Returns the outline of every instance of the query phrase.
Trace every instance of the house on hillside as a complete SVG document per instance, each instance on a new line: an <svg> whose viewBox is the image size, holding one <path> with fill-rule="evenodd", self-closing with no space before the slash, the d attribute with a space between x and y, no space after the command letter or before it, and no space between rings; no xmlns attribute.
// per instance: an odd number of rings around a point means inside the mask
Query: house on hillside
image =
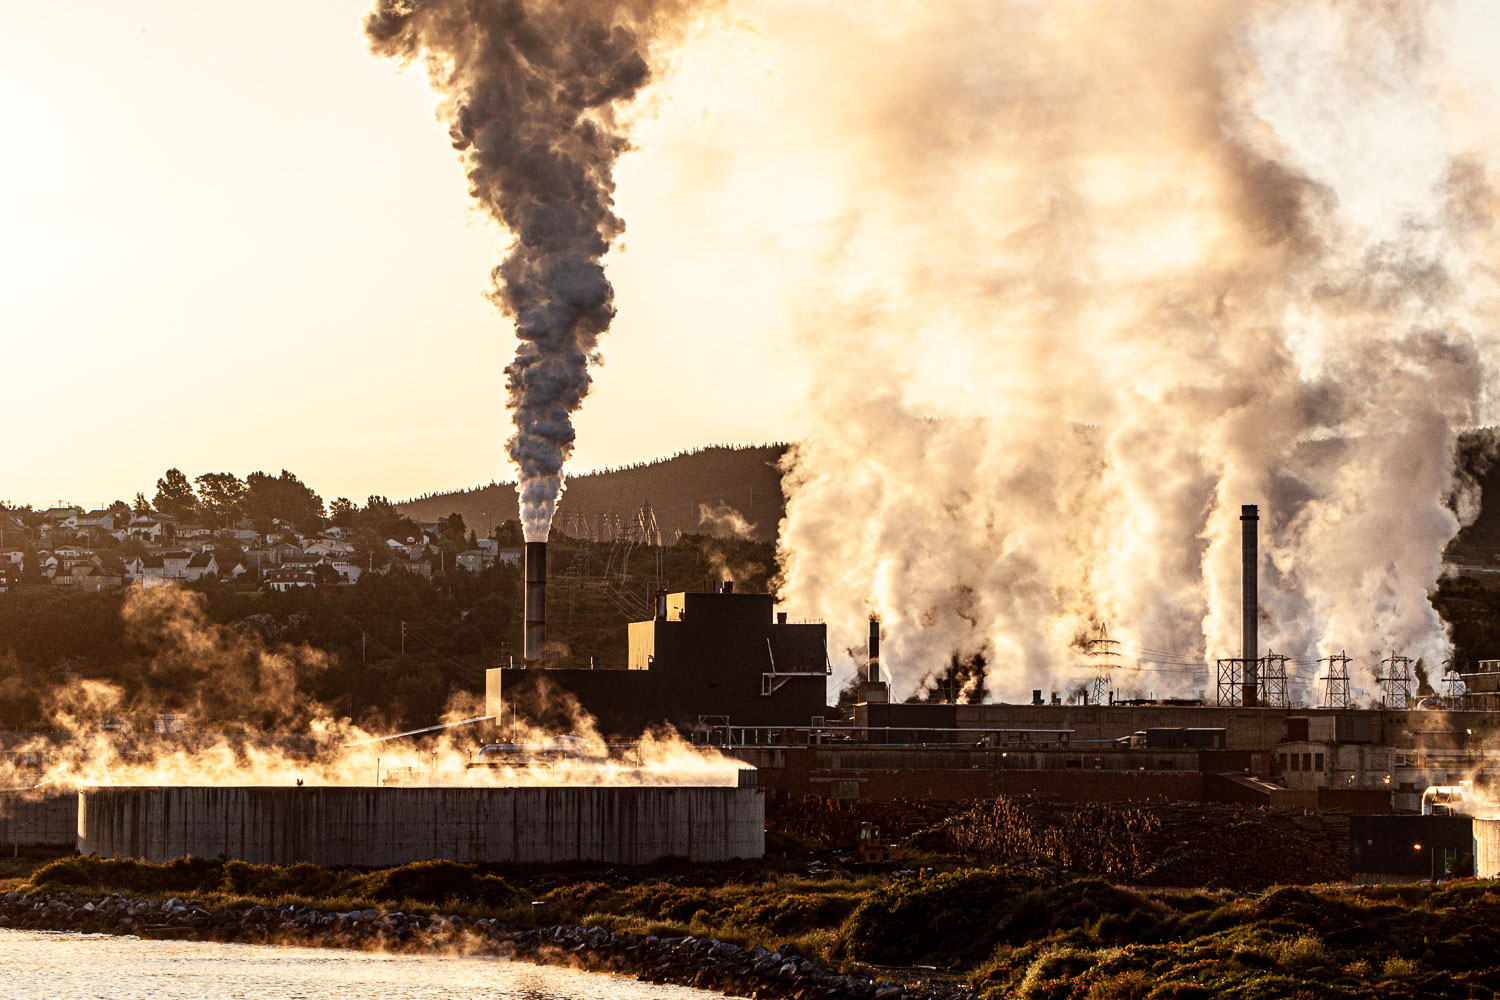
<svg viewBox="0 0 1500 1000"><path fill-rule="evenodd" d="M495 559L494 555L481 549L470 549L458 554L455 560L457 567L471 573L477 574L494 565Z"/></svg>
<svg viewBox="0 0 1500 1000"><path fill-rule="evenodd" d="M82 508L74 506L61 506L47 509L42 515L48 524L52 526L63 526L71 519L75 519L84 512Z"/></svg>
<svg viewBox="0 0 1500 1000"><path fill-rule="evenodd" d="M337 572L345 584L356 584L365 570L349 558L335 556L325 560L325 564L329 566Z"/></svg>
<svg viewBox="0 0 1500 1000"><path fill-rule="evenodd" d="M303 545L302 550L307 553L316 555L321 557L339 555L347 555L353 552L354 548L351 544L337 539L327 538L317 538Z"/></svg>
<svg viewBox="0 0 1500 1000"><path fill-rule="evenodd" d="M205 549L194 554L187 563L184 572L185 578L191 581L199 580L206 576L215 577L219 576L219 569L214 552Z"/></svg>
<svg viewBox="0 0 1500 1000"><path fill-rule="evenodd" d="M166 576L171 579L186 579L188 564L193 557L193 553L179 550L161 552L161 556L166 572Z"/></svg>
<svg viewBox="0 0 1500 1000"><path fill-rule="evenodd" d="M125 563L125 572L127 580L133 581L156 580L164 580L168 579L166 567L162 556L153 554L131 557Z"/></svg>
<svg viewBox="0 0 1500 1000"><path fill-rule="evenodd" d="M316 575L311 567L277 567L266 571L262 576L262 586L267 589L285 592L289 590L316 586Z"/></svg>
<svg viewBox="0 0 1500 1000"><path fill-rule="evenodd" d="M21 575L19 567L4 563L0 563L0 593L4 593L19 586L21 581Z"/></svg>
<svg viewBox="0 0 1500 1000"><path fill-rule="evenodd" d="M52 581L53 586L67 586L79 591L94 592L119 588L125 583L121 574L106 570L97 561L85 560L76 560L69 563Z"/></svg>
<svg viewBox="0 0 1500 1000"><path fill-rule="evenodd" d="M174 527L169 521L159 518L149 518L145 519L134 520L125 526L124 531L125 538L132 538L149 544L164 542L174 537Z"/></svg>
<svg viewBox="0 0 1500 1000"><path fill-rule="evenodd" d="M65 526L81 531L96 530L108 533L114 530L116 521L113 513L106 509L96 509L73 516L64 521Z"/></svg>

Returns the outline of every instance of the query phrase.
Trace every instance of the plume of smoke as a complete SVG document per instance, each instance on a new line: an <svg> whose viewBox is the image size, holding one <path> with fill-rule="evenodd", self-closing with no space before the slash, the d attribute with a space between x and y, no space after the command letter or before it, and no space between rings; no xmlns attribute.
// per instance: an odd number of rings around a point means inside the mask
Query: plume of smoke
<svg viewBox="0 0 1500 1000"><path fill-rule="evenodd" d="M880 612L897 695L913 690L954 655L984 654L992 696L1087 675L1073 643L1104 621L1130 664L1156 669L1159 690L1199 690L1213 658L1239 655L1239 503L1262 504L1262 644L1305 663L1347 647L1369 683L1377 660L1392 649L1437 664L1449 643L1427 596L1460 520L1449 506L1458 432L1492 414L1494 381L1485 339L1494 319L1492 167L1452 126L1460 90L1440 44L1444 7L1415 3L1164 2L1147 17L1112 2L969 4L891 2L874 11L832 5L766 32L783 44L773 101L797 141L819 142L829 192L856 192L829 207L798 319L819 336L796 339L812 377L811 429L786 461L788 512L781 536L785 599L829 621L831 648L855 648L868 611Z"/></svg>
<svg viewBox="0 0 1500 1000"><path fill-rule="evenodd" d="M724 535L752 541L756 526L748 521L739 511L727 502L721 501L715 504L699 503L699 524L715 535Z"/></svg>
<svg viewBox="0 0 1500 1000"><path fill-rule="evenodd" d="M563 467L574 446L573 415L590 389L589 365L598 361L598 344L614 315L613 292L601 260L624 226L613 210L613 166L628 144L620 111L647 83L652 46L683 22L692 0L380 0L364 22L374 52L406 63L424 56L433 87L441 94L453 144L461 152L473 197L514 239L504 259L494 270L492 300L515 321L519 345L505 373L515 428L507 449L517 466L521 517L527 541L545 541L563 484Z"/></svg>
<svg viewBox="0 0 1500 1000"><path fill-rule="evenodd" d="M745 556L736 542L752 541L756 527L729 503L722 501L716 504L699 504L700 525L709 529L713 536L704 540L701 549L718 581L743 585L765 575L769 567L764 562Z"/></svg>

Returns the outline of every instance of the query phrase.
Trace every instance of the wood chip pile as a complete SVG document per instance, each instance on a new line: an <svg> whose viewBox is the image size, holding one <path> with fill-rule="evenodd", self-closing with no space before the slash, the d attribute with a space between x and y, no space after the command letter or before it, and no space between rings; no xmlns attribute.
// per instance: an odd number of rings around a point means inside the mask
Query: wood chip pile
<svg viewBox="0 0 1500 1000"><path fill-rule="evenodd" d="M1276 884L1305 884L1345 880L1348 876L1348 818L1340 815L1215 803L1072 803L1045 796L1030 795L958 802L861 802L809 797L781 804L769 826L838 848L852 847L861 821L879 822L889 841L917 850L982 862L1029 860L1130 884L1254 889Z"/></svg>

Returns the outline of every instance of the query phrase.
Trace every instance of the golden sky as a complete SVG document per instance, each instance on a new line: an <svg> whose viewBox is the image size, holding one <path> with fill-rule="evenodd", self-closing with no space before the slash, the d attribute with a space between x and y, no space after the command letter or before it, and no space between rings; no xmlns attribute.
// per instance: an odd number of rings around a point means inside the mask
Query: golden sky
<svg viewBox="0 0 1500 1000"><path fill-rule="evenodd" d="M483 296L505 240L472 207L422 70L401 72L368 53L360 22L368 0L267 0L250 5L177 0L79 0L65 4L4 4L7 48L0 79L0 501L98 504L146 490L169 465L189 473L292 469L325 497L406 496L510 478L502 368L514 349L510 327ZM875 146L844 141L884 129L944 131L942 107L909 107L910 118L875 123L862 93L825 65L826 52L858 67L862 53L900 53L903 32L927 15L921 0L832 0L811 9L801 0L736 0L683 47L643 101L634 150L617 167L617 206L628 231L607 262L619 312L581 415L573 471L644 460L702 444L796 438L806 425L802 342L888 284L878 255L864 268L836 258L864 203L941 192L942 177L902 180L898 165L868 163ZM1497 3L1455 3L1454 55L1497 96ZM959 392L983 356L951 363L925 350L908 360L916 377ZM954 74L983 76L985 52Z"/></svg>
<svg viewBox="0 0 1500 1000"><path fill-rule="evenodd" d="M325 496L409 495L510 478L502 369L514 349L509 323L482 297L504 238L471 208L460 167L420 67L403 72L368 53L361 25L366 0L278 0L253 4L112 1L50 5L6 4L7 57L0 63L0 367L6 416L0 426L0 501L95 504L147 491L169 465L189 473L291 469ZM581 416L573 470L639 461L710 442L757 442L795 435L795 378L780 359L768 318L745 293L757 277L720 226L703 223L712 206L673 192L682 163L665 170L644 147L620 165L618 201L629 249L609 261L620 311ZM675 156L694 156L686 140L710 108L657 92L651 100Z"/></svg>

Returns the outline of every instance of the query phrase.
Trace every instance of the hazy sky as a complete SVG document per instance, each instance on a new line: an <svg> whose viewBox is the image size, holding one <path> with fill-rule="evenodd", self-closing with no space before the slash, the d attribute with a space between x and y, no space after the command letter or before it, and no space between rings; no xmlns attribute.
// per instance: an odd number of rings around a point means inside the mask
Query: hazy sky
<svg viewBox="0 0 1500 1000"><path fill-rule="evenodd" d="M101 503L151 490L167 466L197 473L292 469L326 498L382 493L394 499L510 477L502 368L513 352L512 329L483 296L505 240L474 210L421 68L402 71L368 53L360 23L368 0L265 0L252 4L124 0L29 5L2 0L8 47L0 68L0 137L0 501ZM925 11L920 0L890 0L867 18L865 0L829 0L814 12L801 0L736 0L682 48L643 100L635 149L617 167L617 208L628 226L621 250L607 260L619 311L581 415L572 471L649 459L700 444L795 438L803 426L805 343L824 321L890 286L878 269L832 268L846 225L883 194L850 178L870 178L838 132L871 128L866 96L821 74L822 53L848 47L851 22L900 48L904 23ZM1456 3L1456 56L1496 91L1496 3ZM926 350L901 359L913 375L962 392L970 363ZM942 108L878 127L923 130ZM907 371L874 373L897 386Z"/></svg>
<svg viewBox="0 0 1500 1000"><path fill-rule="evenodd" d="M361 26L366 0L273 0L253 4L110 2L4 5L8 54L0 64L0 385L0 501L95 504L147 491L169 465L188 473L291 469L325 496L403 496L509 478L503 367L514 349L510 326L482 296L504 240L470 205L460 167L420 67L401 71L368 53ZM755 299L757 278L702 196L684 196L682 180L697 168L724 172L724 149L695 154L690 136L714 110L711 80L692 101L653 92L653 117L617 173L627 249L608 261L620 311L580 418L573 470L637 461L710 442L755 442L793 436L797 380L778 357L776 318ZM652 160L647 133L655 133L674 164Z"/></svg>

